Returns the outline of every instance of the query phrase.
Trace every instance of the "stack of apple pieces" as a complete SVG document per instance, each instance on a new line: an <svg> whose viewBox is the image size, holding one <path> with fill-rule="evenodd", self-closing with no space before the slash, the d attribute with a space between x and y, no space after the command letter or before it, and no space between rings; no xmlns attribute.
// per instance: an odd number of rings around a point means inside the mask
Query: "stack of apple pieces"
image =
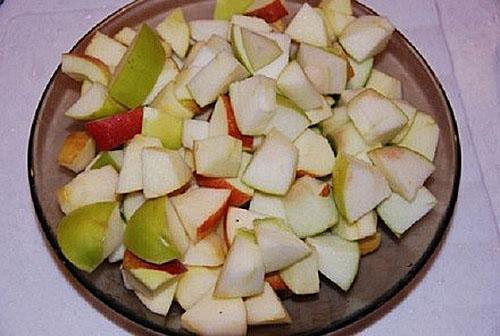
<svg viewBox="0 0 500 336"><path fill-rule="evenodd" d="M402 84L397 78L373 67L373 58L385 49L394 28L387 19L375 16L353 17L350 0L323 0L317 9L305 3L285 28L281 19L289 13L283 0L217 1L214 19L187 21L181 8L173 9L155 29L143 24L137 29L125 27L111 37L96 31L83 55L63 54L62 71L82 83L81 97L68 109L66 116L85 121L84 130L67 135L57 161L78 175L58 190L57 199L65 216L58 226L57 238L64 256L77 268L91 273L107 258L111 263L120 261L124 284L153 312L165 316L176 301L185 311L180 320L186 330L203 335L245 335L248 325L291 323L291 318L277 294L309 295L320 292L319 272L346 292L352 286L359 268L360 256L375 251L382 241L377 226L379 216L398 238L435 206L437 201L424 184L435 168L433 163L440 131L434 119L403 100Z"/></svg>

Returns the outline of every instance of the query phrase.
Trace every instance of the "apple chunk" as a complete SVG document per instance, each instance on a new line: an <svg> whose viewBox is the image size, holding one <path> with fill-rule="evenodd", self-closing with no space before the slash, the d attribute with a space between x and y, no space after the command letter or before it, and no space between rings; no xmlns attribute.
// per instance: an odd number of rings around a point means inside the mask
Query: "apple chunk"
<svg viewBox="0 0 500 336"><path fill-rule="evenodd" d="M141 133L146 136L156 137L160 139L164 147L173 150L179 149L182 145L183 119L177 117L157 109L149 107L143 107L143 114Z"/></svg>
<svg viewBox="0 0 500 336"><path fill-rule="evenodd" d="M199 174L208 177L237 177L241 163L242 153L242 141L234 138L228 135L222 135L194 142L194 155L196 171Z"/></svg>
<svg viewBox="0 0 500 336"><path fill-rule="evenodd" d="M99 83L93 83L89 88L65 113L66 116L79 120L89 120L112 116L125 110L125 108L108 95L107 88Z"/></svg>
<svg viewBox="0 0 500 336"><path fill-rule="evenodd" d="M62 54L62 63L61 68L62 72L74 79L80 81L89 81L95 83L99 83L105 86L107 86L111 78L111 75L108 67L101 61L95 58L86 55L66 54Z"/></svg>
<svg viewBox="0 0 500 336"><path fill-rule="evenodd" d="M58 155L58 164L71 170L77 173L83 170L87 165L94 158L96 149L95 146L95 142L86 132L80 131L71 133L66 137Z"/></svg>
<svg viewBox="0 0 500 336"><path fill-rule="evenodd" d="M253 230L254 228L253 221L258 218L262 217L261 215L249 210L244 209L235 207L229 207L227 213L226 218L224 224L225 238L227 246L231 246L233 242L238 229L244 229Z"/></svg>
<svg viewBox="0 0 500 336"><path fill-rule="evenodd" d="M246 10L246 15L254 16L259 17L263 19L269 23L273 23L288 15L288 11L284 5L284 0L255 0Z"/></svg>
<svg viewBox="0 0 500 336"><path fill-rule="evenodd" d="M221 237L214 232L210 234L201 240L196 243L191 245L187 251L185 255L183 260L184 264L191 266L201 266L214 267L222 265L224 262L225 254L224 245L225 243Z"/></svg>
<svg viewBox="0 0 500 336"><path fill-rule="evenodd" d="M286 285L294 294L301 295L305 295L318 293L320 289L320 283L318 271L318 255L315 249L312 249L310 255L298 262L280 271L279 274Z"/></svg>
<svg viewBox="0 0 500 336"><path fill-rule="evenodd" d="M166 18L156 27L156 29L162 38L164 40L171 45L173 50L179 57L184 58L187 52L189 45L190 33L190 29L188 24L185 20L184 15L181 8L176 8L167 14Z"/></svg>
<svg viewBox="0 0 500 336"><path fill-rule="evenodd" d="M372 211L362 217L354 223L349 223L341 217L339 218L339 222L332 228L332 232L342 238L350 241L359 240L366 238L375 234L377 229L377 215L375 211Z"/></svg>
<svg viewBox="0 0 500 336"><path fill-rule="evenodd" d="M285 31L286 34L290 36L293 40L306 43L320 47L326 47L328 44L328 39L327 30L321 15L317 12L307 3L304 3L290 23Z"/></svg>
<svg viewBox="0 0 500 336"><path fill-rule="evenodd" d="M289 62L289 58L291 43L291 38L287 35L280 33L273 33L266 33L265 36L275 41L278 45L282 51L281 55L276 59L274 61L258 70L257 70L256 74L260 74L273 79L277 79L282 71Z"/></svg>
<svg viewBox="0 0 500 336"><path fill-rule="evenodd" d="M247 313L247 323L250 325L283 324L291 323L291 319L283 305L278 297L269 284L266 282L264 287L264 291L262 294L248 298L244 301Z"/></svg>
<svg viewBox="0 0 500 336"><path fill-rule="evenodd" d="M176 301L180 304L183 309L188 310L201 299L207 292L212 292L220 272L220 268L199 267L193 266L188 266L187 271L179 280L175 296Z"/></svg>
<svg viewBox="0 0 500 336"><path fill-rule="evenodd" d="M370 88L375 90L386 97L392 99L402 99L402 87L401 82L397 79L383 72L376 69L373 69L367 82L365 87Z"/></svg>
<svg viewBox="0 0 500 336"><path fill-rule="evenodd" d="M207 41L211 36L215 35L227 40L229 28L229 23L224 20L194 20L189 22L189 25L191 34L191 38L196 41Z"/></svg>
<svg viewBox="0 0 500 336"><path fill-rule="evenodd" d="M85 50L85 54L92 57L99 59L111 69L114 69L119 63L121 59L126 52L127 48L123 45L117 41L100 32L96 32L88 45Z"/></svg>
<svg viewBox="0 0 500 336"><path fill-rule="evenodd" d="M273 117L266 127L269 133L274 127L291 141L295 140L307 129L310 124L310 121L303 111L290 100L278 94L276 104L276 110Z"/></svg>
<svg viewBox="0 0 500 336"><path fill-rule="evenodd" d="M433 161L439 139L439 127L433 117L421 112L417 112L413 123L408 131L407 135L401 141L399 145L413 150L424 156L431 161Z"/></svg>
<svg viewBox="0 0 500 336"><path fill-rule="evenodd" d="M316 177L325 176L331 174L334 165L335 157L332 149L326 138L310 129L307 129L294 141L294 145L298 148L299 154L297 172L305 173Z"/></svg>

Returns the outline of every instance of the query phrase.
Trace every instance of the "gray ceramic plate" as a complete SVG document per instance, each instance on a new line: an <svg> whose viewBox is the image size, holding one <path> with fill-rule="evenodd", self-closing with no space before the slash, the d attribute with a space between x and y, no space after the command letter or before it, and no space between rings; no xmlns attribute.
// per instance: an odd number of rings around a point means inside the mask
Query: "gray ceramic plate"
<svg viewBox="0 0 500 336"><path fill-rule="evenodd" d="M312 296L288 298L284 303L294 322L287 326L268 326L249 329L249 335L286 335L321 334L340 329L361 319L376 310L399 292L415 277L437 248L451 219L457 196L460 174L460 150L456 123L450 105L440 84L427 63L406 38L400 32L395 32L385 52L376 58L376 67L400 79L403 84L404 98L420 110L432 114L442 130L435 160L436 170L426 185L437 198L439 202L435 209L416 225L399 241L380 224L382 235L382 245L377 252L362 258L358 276L349 292L345 293L323 278L320 293ZM63 116L65 111L76 99L79 93L79 84L63 74L59 67L51 79L39 104L32 127L28 157L32 198L40 223L51 246L64 265L82 285L103 303L125 317L149 329L170 334L186 334L180 327L179 318L182 311L178 305L174 304L167 318L150 313L139 301L134 294L123 287L118 265L102 264L92 275L79 271L64 258L55 240L55 229L62 216L56 198L56 189L72 179L72 174L58 166L56 162L57 154L66 135L73 130L82 129L83 125ZM125 26L138 27L143 21L155 26L173 6L183 6L187 19L211 18L214 1L181 1L150 0L135 2L117 11L88 32L73 48L73 52L82 52L96 30L112 35ZM354 7L355 15L372 14L371 10L355 2ZM296 12L301 1L291 1L287 4L292 14Z"/></svg>

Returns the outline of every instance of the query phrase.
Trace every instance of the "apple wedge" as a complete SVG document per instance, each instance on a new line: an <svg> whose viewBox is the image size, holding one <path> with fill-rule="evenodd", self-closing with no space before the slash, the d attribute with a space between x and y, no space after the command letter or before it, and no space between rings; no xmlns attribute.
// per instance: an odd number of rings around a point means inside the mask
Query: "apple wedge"
<svg viewBox="0 0 500 336"><path fill-rule="evenodd" d="M299 175L302 174L306 174L317 177L325 176L331 174L334 165L335 157L332 149L326 138L310 129L306 129L294 142L294 144L297 148L299 152L297 170Z"/></svg>
<svg viewBox="0 0 500 336"><path fill-rule="evenodd" d="M110 68L108 69L114 70L128 49L123 45L117 41L98 31L94 35L85 50L85 54L92 57L96 58L100 60Z"/></svg>
<svg viewBox="0 0 500 336"><path fill-rule="evenodd" d="M322 235L311 238L307 238L306 242L314 247L318 254L319 271L343 290L346 291L350 288L357 274L359 266L360 254L357 242L350 242L336 236L328 234Z"/></svg>
<svg viewBox="0 0 500 336"><path fill-rule="evenodd" d="M115 192L118 180L118 173L110 166L106 166L102 168L82 172L64 186L58 189L57 193L57 197L61 210L66 214L83 206L94 203L115 201L118 198Z"/></svg>
<svg viewBox="0 0 500 336"><path fill-rule="evenodd" d="M253 188L270 194L283 195L287 192L295 178L298 159L298 150L288 139L277 130L272 130L266 137L265 141L259 148L254 155L243 175L242 181Z"/></svg>
<svg viewBox="0 0 500 336"><path fill-rule="evenodd" d="M161 140L164 147L173 150L179 149L182 145L183 123L183 119L177 117L157 109L149 107L144 107L143 110L142 126L141 133L146 136L155 137Z"/></svg>
<svg viewBox="0 0 500 336"><path fill-rule="evenodd" d="M264 291L262 294L247 298L244 302L247 313L247 321L248 325L257 325L280 324L286 324L291 323L291 318L278 297L270 285L266 282L264 287Z"/></svg>
<svg viewBox="0 0 500 336"><path fill-rule="evenodd" d="M184 256L183 263L189 266L199 266L214 267L221 266L224 262L225 257L224 240L218 235L215 232L210 234L201 240L191 245Z"/></svg>
<svg viewBox="0 0 500 336"><path fill-rule="evenodd" d="M185 229L192 241L198 241L202 239L212 232L216 227L220 220L225 215L228 205L228 201L231 191L223 189L204 188L200 188L192 189L183 194L176 196L171 199L183 224Z"/></svg>
<svg viewBox="0 0 500 336"><path fill-rule="evenodd" d="M326 230L335 224L338 219L338 215L329 185L306 175L296 180L285 197L284 202L287 223L298 237L303 238L315 235Z"/></svg>
<svg viewBox="0 0 500 336"><path fill-rule="evenodd" d="M109 95L120 103L130 108L134 108L142 104L148 96L153 88L164 66L166 57L164 49L158 36L150 27L144 24L141 27L134 40L116 68L111 82L109 88Z"/></svg>
<svg viewBox="0 0 500 336"><path fill-rule="evenodd" d="M401 82L397 79L383 72L376 69L373 69L367 82L365 87L370 88L375 90L386 97L392 99L402 99L402 87Z"/></svg>
<svg viewBox="0 0 500 336"><path fill-rule="evenodd" d="M230 99L237 125L242 134L249 135L259 135L264 134L268 123L273 117L276 106L276 81L261 75L257 75L249 79L234 83L230 86L229 91Z"/></svg>
<svg viewBox="0 0 500 336"><path fill-rule="evenodd" d="M276 102L276 109L274 115L268 124L266 133L270 132L274 128L279 131L291 141L295 140L307 129L310 124L310 121L302 110L289 99L281 95L277 95Z"/></svg>
<svg viewBox="0 0 500 336"><path fill-rule="evenodd" d="M130 46L137 33L135 30L129 27L124 27L114 35L113 38L114 39L127 47Z"/></svg>
<svg viewBox="0 0 500 336"><path fill-rule="evenodd" d="M99 83L105 86L109 84L111 77L110 69L101 61L95 58L86 55L66 54L62 55L61 71L77 81L89 81L95 83Z"/></svg>
<svg viewBox="0 0 500 336"><path fill-rule="evenodd" d="M124 152L124 160L122 168L120 172L116 193L123 194L144 189L143 188L142 163L142 150L147 147L161 147L161 141L157 138L144 136L139 134L134 137L125 147Z"/></svg>
<svg viewBox="0 0 500 336"><path fill-rule="evenodd" d="M245 306L243 300L240 298L223 299L214 297L211 289L197 302L184 313L181 316L181 326L188 331L199 335L216 336L245 336L247 332L247 315Z"/></svg>
<svg viewBox="0 0 500 336"><path fill-rule="evenodd" d="M123 112L125 108L108 95L107 88L99 83L93 83L84 95L81 96L65 113L66 116L78 120L89 120L107 117Z"/></svg>
<svg viewBox="0 0 500 336"><path fill-rule="evenodd" d="M337 156L333 172L332 177L335 202L340 214L351 224L375 208L381 202L385 199L390 196L391 192L389 185L381 172L375 167L348 154L342 152Z"/></svg>
<svg viewBox="0 0 500 336"><path fill-rule="evenodd" d="M351 241L360 240L375 234L377 230L377 215L375 211L372 211L362 217L354 223L348 223L344 218L340 217L338 223L332 228L332 232L343 239Z"/></svg>
<svg viewBox="0 0 500 336"><path fill-rule="evenodd" d="M188 119L184 120L182 134L182 144L185 148L193 150L194 148L194 142L199 141L209 138L209 124L207 121L194 119Z"/></svg>
<svg viewBox="0 0 500 336"><path fill-rule="evenodd" d="M309 247L293 233L293 232L285 223L283 219L277 218L265 218L261 219L255 219L253 223L255 228L255 234L259 248L261 252L265 268L266 273L268 273L281 270L301 260L309 255L311 251Z"/></svg>
<svg viewBox="0 0 500 336"><path fill-rule="evenodd" d="M215 35L227 40L229 29L229 23L224 20L194 20L189 22L189 26L191 34L191 38L196 41L207 41L211 36Z"/></svg>
<svg viewBox="0 0 500 336"><path fill-rule="evenodd" d="M399 238L414 224L429 212L437 203L436 199L429 190L424 187L422 187L417 193L414 199L410 202L409 202L397 194L394 193L377 207L377 212L385 223L395 235Z"/></svg>
<svg viewBox="0 0 500 336"><path fill-rule="evenodd" d="M197 174L207 177L237 177L241 163L242 153L242 141L234 138L228 135L222 135L201 140L194 141L194 153L195 165Z"/></svg>
<svg viewBox="0 0 500 336"><path fill-rule="evenodd" d="M294 40L298 42L308 43L309 44L320 47L326 47L328 44L328 38L326 26L321 15L312 8L308 3L304 3L300 9L289 24L284 33L288 35Z"/></svg>
<svg viewBox="0 0 500 336"><path fill-rule="evenodd" d="M177 151L166 149L159 147L147 147L142 150L142 167L143 193L146 198L153 198L166 195L182 188L191 180L192 172L190 168Z"/></svg>
<svg viewBox="0 0 500 336"><path fill-rule="evenodd" d="M322 107L323 103L323 98L308 78L300 66L296 61L291 61L283 70L280 75L277 82L277 87L284 95L295 103L299 107L304 110L310 110Z"/></svg>
<svg viewBox="0 0 500 336"><path fill-rule="evenodd" d="M358 62L362 62L376 55L384 50L394 30L394 26L390 23L388 19L384 17L369 15L358 17L350 22L344 29L339 37L339 42L348 54Z"/></svg>
<svg viewBox="0 0 500 336"><path fill-rule="evenodd" d="M57 227L57 241L64 256L77 268L87 272L91 272L120 245L123 237L123 231L125 226L120 216L119 205L117 202L98 202L100 203L89 204L71 212L60 221Z"/></svg>
<svg viewBox="0 0 500 336"><path fill-rule="evenodd" d="M296 295L306 295L319 293L320 287L319 272L318 274L319 264L318 255L314 247L309 255L309 256L288 267L280 271L279 274L289 290Z"/></svg>
<svg viewBox="0 0 500 336"><path fill-rule="evenodd" d="M254 0L252 4L246 9L245 14L251 16L255 16L263 19L269 23L274 23L289 14L284 4L284 0Z"/></svg>
<svg viewBox="0 0 500 336"><path fill-rule="evenodd" d="M392 190L397 193L411 203L418 191L423 185L426 179L431 175L435 168L433 164L425 157L409 149L403 147L387 146L372 151L367 154L375 165L385 176Z"/></svg>
<svg viewBox="0 0 500 336"><path fill-rule="evenodd" d="M187 266L187 272L182 275L178 281L178 285L175 294L175 299L181 306L184 310L188 310L200 300L201 300L206 293L212 292L220 272L220 268L199 267L195 266Z"/></svg>
<svg viewBox="0 0 500 336"><path fill-rule="evenodd" d="M370 144L380 142L384 144L388 142L398 134L407 123L408 119L404 113L391 101L372 89L367 89L350 100L347 106L349 116L352 120L355 126L366 141Z"/></svg>
<svg viewBox="0 0 500 336"><path fill-rule="evenodd" d="M86 132L80 131L71 133L66 137L60 150L59 151L57 161L59 165L67 168L77 173L81 172L92 160L95 156L96 149L95 142Z"/></svg>
<svg viewBox="0 0 500 336"><path fill-rule="evenodd" d="M180 57L184 58L187 52L189 47L190 33L190 28L188 24L185 20L183 12L181 8L175 8L166 15L165 19L155 28L163 40L170 44L175 53Z"/></svg>
<svg viewBox="0 0 500 336"><path fill-rule="evenodd" d="M424 156L431 161L433 161L439 139L439 127L432 116L417 111L414 121L403 140L398 145L404 147L414 150Z"/></svg>
<svg viewBox="0 0 500 336"><path fill-rule="evenodd" d="M286 219L286 213L284 203L284 196L277 196L264 193L256 191L250 203L249 210L260 214Z"/></svg>
<svg viewBox="0 0 500 336"><path fill-rule="evenodd" d="M248 74L247 70L242 66L234 56L226 52L220 52L215 58L198 72L191 80L187 86L197 104L203 107L215 101L219 95L226 93L231 83L246 78Z"/></svg>
<svg viewBox="0 0 500 336"><path fill-rule="evenodd" d="M257 244L255 236L252 232L239 229L233 243L230 248L215 287L214 296L218 298L239 298L257 295L263 293L264 289L264 284L265 268L261 252Z"/></svg>

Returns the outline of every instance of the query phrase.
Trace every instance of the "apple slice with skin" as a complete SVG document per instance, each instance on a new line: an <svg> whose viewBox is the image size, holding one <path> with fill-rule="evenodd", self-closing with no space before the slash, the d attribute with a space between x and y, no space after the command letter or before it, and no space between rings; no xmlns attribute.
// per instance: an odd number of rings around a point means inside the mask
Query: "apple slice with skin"
<svg viewBox="0 0 500 336"><path fill-rule="evenodd" d="M123 45L117 41L98 31L94 35L85 50L85 54L92 57L99 59L111 69L114 70L128 49Z"/></svg>
<svg viewBox="0 0 500 336"><path fill-rule="evenodd" d="M311 251L309 247L301 240L297 238L290 228L285 224L284 220L277 218L266 218L262 219L255 219L253 223L255 228L255 233L258 245L260 249L265 267L266 273L278 271L287 267L307 257Z"/></svg>
<svg viewBox="0 0 500 336"><path fill-rule="evenodd" d="M115 71L109 87L109 94L120 103L130 108L134 108L140 105L146 99L153 88L163 68L166 57L164 49L158 36L148 25L142 25L134 40L121 60Z"/></svg>
<svg viewBox="0 0 500 336"><path fill-rule="evenodd" d="M224 263L225 253L224 245L225 243L221 237L214 232L196 243L191 245L184 256L183 263L190 266L198 266L215 267L220 266Z"/></svg>
<svg viewBox="0 0 500 336"><path fill-rule="evenodd" d="M115 191L117 186L118 176L117 172L110 166L107 166L99 169L86 171L79 174L72 180L57 191L57 197L61 210L66 214L67 214L83 206L94 203L115 201L117 198Z"/></svg>
<svg viewBox="0 0 500 336"><path fill-rule="evenodd" d="M317 12L307 3L304 3L300 9L289 24L285 31L285 34L289 35L294 41L307 43L319 47L326 47L328 44L328 38L326 26L321 15Z"/></svg>
<svg viewBox="0 0 500 336"><path fill-rule="evenodd" d="M80 131L71 133L66 137L58 154L58 164L71 170L77 173L81 172L95 156L96 149L95 142L86 132Z"/></svg>
<svg viewBox="0 0 500 336"><path fill-rule="evenodd" d="M215 287L214 296L220 298L231 298L246 297L261 294L264 290L265 267L261 253L256 241L255 236L252 232L239 229L233 243L230 248Z"/></svg>
<svg viewBox="0 0 500 336"><path fill-rule="evenodd" d="M147 147L142 150L142 169L143 191L146 198L153 198L166 195L182 188L191 180L192 172L180 155L177 151L166 149L159 147Z"/></svg>
<svg viewBox="0 0 500 336"><path fill-rule="evenodd" d="M296 180L284 198L284 206L286 215L287 223L298 237L303 238L315 235L326 230L335 224L338 219L338 215L329 185L306 175Z"/></svg>
<svg viewBox="0 0 500 336"><path fill-rule="evenodd" d="M181 326L185 329L191 332L199 335L224 336L244 336L247 332L247 315L244 303L241 298L233 298L227 299L217 298L213 296L211 289L197 302L184 313L181 316Z"/></svg>
<svg viewBox="0 0 500 336"><path fill-rule="evenodd" d="M264 287L264 291L262 294L248 298L244 301L247 313L247 321L248 325L286 324L288 324L292 322L290 317L280 300L269 284L266 282Z"/></svg>
<svg viewBox="0 0 500 336"><path fill-rule="evenodd" d="M332 176L334 196L336 204L340 214L350 223L354 222L376 207L381 202L391 195L391 191L388 183L380 171L373 166L350 155L341 152L337 157Z"/></svg>
<svg viewBox="0 0 500 336"><path fill-rule="evenodd" d="M175 295L176 300L184 310L188 310L202 298L208 291L212 292L220 272L220 268L199 267L195 266L187 266L187 272L180 277Z"/></svg>
<svg viewBox="0 0 500 336"><path fill-rule="evenodd" d="M141 107L133 110L106 118L87 122L85 126L86 131L94 138L98 150L111 150L121 145L127 141L133 138L136 134L140 134L142 129L143 110Z"/></svg>
<svg viewBox="0 0 500 336"><path fill-rule="evenodd" d="M184 58L189 48L190 30L188 23L185 20L183 12L181 8L176 8L171 11L168 14L165 18L156 28L162 39L171 45L173 50L179 57Z"/></svg>
<svg viewBox="0 0 500 336"><path fill-rule="evenodd" d="M122 168L120 172L116 193L122 194L140 190L143 190L142 163L142 150L147 147L161 147L161 141L157 138L145 136L138 134L125 146L124 153L124 160Z"/></svg>
<svg viewBox="0 0 500 336"><path fill-rule="evenodd" d="M228 205L228 201L231 191L222 189L204 188L200 188L192 189L183 194L172 197L172 201L183 224L187 233L191 239L196 242L202 239L212 232L216 227L221 218L225 215Z"/></svg>
<svg viewBox="0 0 500 336"><path fill-rule="evenodd" d="M310 124L310 121L301 109L286 97L278 95L276 103L276 109L273 117L266 127L269 133L274 127L291 141L296 140L307 128Z"/></svg>
<svg viewBox="0 0 500 336"><path fill-rule="evenodd" d="M377 231L374 235L364 238L358 241L358 245L360 250L361 256L363 256L371 253L375 251L380 247L381 243L381 234Z"/></svg>
<svg viewBox="0 0 500 336"><path fill-rule="evenodd" d="M273 117L276 107L276 81L261 75L257 75L249 79L234 83L230 86L229 93L234 114L238 127L242 134L249 135L259 135L264 134L268 123Z"/></svg>
<svg viewBox="0 0 500 336"><path fill-rule="evenodd" d="M99 83L105 86L109 84L111 78L111 74L108 67L101 61L95 58L85 55L67 54L63 54L62 57L61 71L77 81L89 81L95 83Z"/></svg>
<svg viewBox="0 0 500 336"><path fill-rule="evenodd" d="M246 9L245 14L247 15L259 17L263 19L269 23L273 23L288 15L288 11L284 5L284 0L256 0Z"/></svg>
<svg viewBox="0 0 500 336"><path fill-rule="evenodd" d="M173 150L179 149L182 145L183 123L183 119L177 117L157 109L149 107L143 107L143 113L141 133L146 136L155 137L160 139L164 147Z"/></svg>
<svg viewBox="0 0 500 336"><path fill-rule="evenodd" d="M57 229L57 241L65 257L77 268L87 272L91 272L98 267L103 260L119 245L122 239L124 224L121 219L119 211L119 204L116 202L101 202L84 206L66 215L59 223Z"/></svg>
<svg viewBox="0 0 500 336"><path fill-rule="evenodd" d="M242 141L227 135L218 136L196 141L194 143L194 153L195 165L197 174L207 177L237 177L241 163L242 151Z"/></svg>
<svg viewBox="0 0 500 336"><path fill-rule="evenodd" d="M425 157L409 149L403 147L387 146L372 151L367 154L375 165L383 173L390 185L392 190L397 193L411 203L418 191L423 185L425 181L432 173L435 169L434 165Z"/></svg>
<svg viewBox="0 0 500 336"><path fill-rule="evenodd" d="M319 271L343 290L347 291L353 282L357 274L359 266L360 254L357 242L350 242L336 236L328 234L324 234L311 238L307 238L306 242L314 247L318 254Z"/></svg>
<svg viewBox="0 0 500 336"><path fill-rule="evenodd" d="M254 155L243 175L242 181L255 189L268 193L278 195L285 195L295 178L298 159L298 150L288 139L277 130L272 130L266 137L265 141L259 148Z"/></svg>
<svg viewBox="0 0 500 336"><path fill-rule="evenodd" d="M257 191L256 191L250 203L249 210L253 211L253 212L279 218L286 219L286 213L284 203L284 197L267 194Z"/></svg>
<svg viewBox="0 0 500 336"><path fill-rule="evenodd" d="M252 157L249 153L242 153L241 162L238 173L238 176L234 178L211 178L200 175L196 175L196 180L199 186L220 189L227 189L232 190L228 202L230 206L242 206L252 199L255 191L242 182L241 178Z"/></svg>
<svg viewBox="0 0 500 336"><path fill-rule="evenodd" d="M65 112L65 115L77 120L89 120L102 118L112 116L124 111L125 108L108 95L107 88L99 83L93 83L84 95L80 96L78 100Z"/></svg>
<svg viewBox="0 0 500 336"><path fill-rule="evenodd" d="M291 292L297 295L306 295L319 293L320 287L319 273L318 272L319 264L318 255L314 247L309 255L309 256L286 268L280 271L279 274L281 278Z"/></svg>
<svg viewBox="0 0 500 336"><path fill-rule="evenodd" d="M383 72L376 69L373 69L367 82L365 86L366 88L370 88L375 90L386 97L392 99L402 99L402 86L401 82L397 79Z"/></svg>
<svg viewBox="0 0 500 336"><path fill-rule="evenodd" d="M207 41L212 35L216 35L224 39L227 39L229 30L229 23L224 20L194 20L189 22L189 25L191 34L191 38L196 41Z"/></svg>
<svg viewBox="0 0 500 336"><path fill-rule="evenodd" d="M375 211L372 211L365 215L355 222L351 224L341 217L339 218L339 222L332 228L332 232L343 239L351 241L360 240L367 237L371 236L376 233L377 229L377 216Z"/></svg>
<svg viewBox="0 0 500 336"><path fill-rule="evenodd" d="M303 173L313 176L319 177L331 174L334 165L335 157L332 149L326 138L310 129L306 129L294 142L294 144L297 148L299 152L297 169L299 175Z"/></svg>
<svg viewBox="0 0 500 336"><path fill-rule="evenodd" d="M283 70L280 75L277 82L278 89L288 98L303 110L310 110L322 107L323 103L323 97L319 94L314 86L307 77L303 70L297 62L298 61L291 61Z"/></svg>
<svg viewBox="0 0 500 336"><path fill-rule="evenodd" d="M433 117L421 112L417 112L413 123L408 131L407 135L401 141L399 145L413 150L424 156L431 161L433 161L439 139L439 127Z"/></svg>

